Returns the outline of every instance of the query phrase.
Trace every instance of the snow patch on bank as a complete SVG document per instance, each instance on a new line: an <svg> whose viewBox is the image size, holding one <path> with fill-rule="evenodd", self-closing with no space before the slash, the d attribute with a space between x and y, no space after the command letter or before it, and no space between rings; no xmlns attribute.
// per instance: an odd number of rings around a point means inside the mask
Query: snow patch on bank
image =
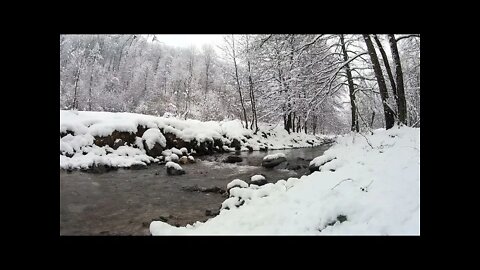
<svg viewBox="0 0 480 270"><path fill-rule="evenodd" d="M230 197L222 205L222 209L219 215L203 223L199 222L183 227L175 227L160 221L151 222L150 229L152 235L308 235L420 235L420 155L419 128L395 127L389 130L375 130L373 135L350 134L340 137L335 145L325 152L324 157L316 160L321 163L333 157L337 158L326 165L337 161L336 171L322 170L300 178L290 178L261 186L235 187L230 190Z"/></svg>
<svg viewBox="0 0 480 270"><path fill-rule="evenodd" d="M139 163L150 164L154 159L146 154L143 144L144 141L150 150L157 142L164 148L166 144L165 133L173 133L177 138L187 142L196 141L198 146L201 142L218 140L225 144L229 144L236 140L242 143L241 151L248 151L247 145L253 150L268 149L281 149L297 147L307 147L318 146L332 136L317 136L300 133L289 133L279 125L274 125L259 123L260 132L254 135L252 130L244 129L240 120L223 121L219 122L212 121L204 122L189 119L185 120L130 113L93 112L60 110L60 168L67 169L78 169L100 164L119 167L128 167ZM120 147L126 147L132 149L126 152L125 148L115 150L108 146L100 147L94 144L96 137L105 137L110 135L115 131L120 132L137 133L139 125L147 128L141 137L134 137L134 142L130 145L126 142ZM174 148L164 151L166 157L175 154L179 157L188 153L188 149L184 148L180 149ZM218 150L235 151L233 147L224 145ZM176 156L172 156L169 160L174 160ZM195 149L191 149L191 153L195 153Z"/></svg>

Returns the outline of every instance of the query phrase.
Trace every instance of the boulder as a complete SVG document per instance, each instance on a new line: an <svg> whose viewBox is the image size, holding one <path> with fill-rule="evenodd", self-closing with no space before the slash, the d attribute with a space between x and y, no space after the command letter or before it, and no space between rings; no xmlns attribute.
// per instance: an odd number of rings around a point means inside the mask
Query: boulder
<svg viewBox="0 0 480 270"><path fill-rule="evenodd" d="M143 145L147 155L148 155L152 157L157 157L162 155L163 148L162 147L158 142L154 144L154 146L150 149L147 144L143 140Z"/></svg>

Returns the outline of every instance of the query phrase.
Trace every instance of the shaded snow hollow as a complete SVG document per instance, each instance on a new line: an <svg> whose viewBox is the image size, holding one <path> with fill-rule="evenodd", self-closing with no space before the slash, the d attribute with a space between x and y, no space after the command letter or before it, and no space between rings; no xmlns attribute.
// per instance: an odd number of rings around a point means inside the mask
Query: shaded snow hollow
<svg viewBox="0 0 480 270"><path fill-rule="evenodd" d="M175 227L160 221L155 221L150 224L151 235L326 235L420 235L420 229L420 128L395 127L389 130L375 130L373 135L348 134L337 139L337 143L324 153L325 158L320 158L314 162L322 163L335 157L336 158L322 165L320 171L314 172L310 175L269 183L263 186L235 187L230 190L230 197L222 203L222 209L219 215L203 223L199 222L183 227ZM335 167L335 173L329 170Z"/></svg>
<svg viewBox="0 0 480 270"><path fill-rule="evenodd" d="M130 113L93 112L60 110L60 133L71 133L60 138L60 168L67 169L85 169L95 164L99 164L117 167L127 167L137 164L145 165L155 161L153 157L147 155L142 142L143 140L150 149L156 142L164 147L167 143L165 137L159 129L172 134L185 141L196 140L198 144L205 141L221 140L223 144L223 149L229 151L235 151L234 147L228 147L234 139L241 141L241 151L248 151L247 145L254 150L258 150L262 147L268 147L268 149L280 149L298 147L308 147L320 145L327 136L317 136L300 133L293 133L289 134L279 125L274 126L259 122L260 133L256 134L251 130L243 128L240 120L225 121L217 122L213 121L203 122L196 120L185 120ZM147 128L142 137L136 137L134 145L124 145L115 150L108 146L98 146L94 144L95 136L104 137L110 135L115 131L136 133L139 125ZM185 148L179 149L173 148L163 153L181 155L189 150ZM267 132L271 134L266 139L261 132Z"/></svg>

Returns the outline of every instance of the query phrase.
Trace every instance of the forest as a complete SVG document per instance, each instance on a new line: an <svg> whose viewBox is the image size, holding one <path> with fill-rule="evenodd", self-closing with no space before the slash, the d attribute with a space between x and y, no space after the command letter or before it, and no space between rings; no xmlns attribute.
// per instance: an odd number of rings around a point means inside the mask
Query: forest
<svg viewBox="0 0 480 270"><path fill-rule="evenodd" d="M279 124L288 132L301 132L309 134L342 134L351 131L369 131L380 128L391 128L395 123L413 127L420 127L420 34L268 34L224 35L222 45L205 45L200 48L193 46L186 48L170 46L161 41L161 35L60 35L60 110L127 112L204 121L217 121L240 118L244 127L257 132L259 122Z"/></svg>

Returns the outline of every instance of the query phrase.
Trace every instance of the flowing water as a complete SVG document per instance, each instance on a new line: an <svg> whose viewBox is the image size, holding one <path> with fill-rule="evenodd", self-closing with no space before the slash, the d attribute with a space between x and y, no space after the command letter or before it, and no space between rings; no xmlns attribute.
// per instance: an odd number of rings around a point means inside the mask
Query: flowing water
<svg viewBox="0 0 480 270"><path fill-rule="evenodd" d="M196 157L196 163L182 165L187 174L176 176L168 176L164 165L153 164L142 170L119 169L114 171L98 174L77 171L69 172L60 170L60 235L149 235L149 225L152 220L163 220L172 225L183 226L199 221L203 222L212 217L206 216L205 210L219 210L221 203L227 198L219 193L211 193L187 191L181 188L194 185L206 188L217 187L225 190L228 183L237 178L248 182L251 176L258 174L264 174L268 182L273 182L291 177L300 177L308 171L308 163L314 158L321 155L331 145L325 145L317 147L277 150L271 150L267 152L242 152L237 154L243 158L243 162L231 164L222 162L227 156L235 153ZM261 167L262 159L266 154L285 153L289 165L299 165L300 169L289 170L280 164L277 168L269 169Z"/></svg>

